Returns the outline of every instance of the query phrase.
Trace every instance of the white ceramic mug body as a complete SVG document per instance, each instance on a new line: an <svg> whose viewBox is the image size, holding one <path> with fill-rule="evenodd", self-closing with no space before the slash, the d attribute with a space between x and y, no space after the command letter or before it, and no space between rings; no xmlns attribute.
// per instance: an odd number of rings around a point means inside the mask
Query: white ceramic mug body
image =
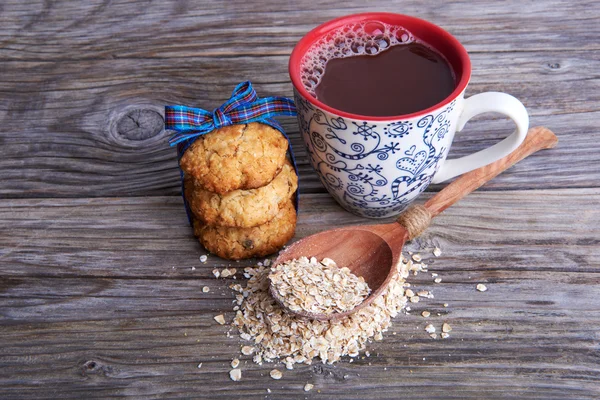
<svg viewBox="0 0 600 400"><path fill-rule="evenodd" d="M298 118L301 134L306 147L312 167L316 170L322 183L339 204L352 213L369 218L384 218L399 214L427 187L447 156L453 139L464 102L463 92L449 103L429 112L408 118L390 119L386 121L376 121L343 117L318 108L295 90L295 101L298 111Z"/></svg>
<svg viewBox="0 0 600 400"><path fill-rule="evenodd" d="M290 56L289 69L294 89L300 130L312 165L330 194L348 211L364 217L383 218L400 214L431 182L438 183L491 163L509 154L526 138L529 121L527 111L520 101L506 93L490 92L478 94L465 99L464 93L471 77L471 63L467 52L457 39L441 28L429 22L405 15L386 13L365 13L341 17L327 22L311 31L298 42ZM302 81L302 60L305 54L325 36L350 24L367 24L373 21L401 27L440 52L446 59L455 74L456 87L450 95L439 103L421 111L402 116L378 117L361 116L338 110L320 101L309 92ZM486 149L457 159L446 160L455 134L474 116L489 112L504 114L515 122L516 130L505 139ZM398 93L398 96L410 97L411 93Z"/></svg>

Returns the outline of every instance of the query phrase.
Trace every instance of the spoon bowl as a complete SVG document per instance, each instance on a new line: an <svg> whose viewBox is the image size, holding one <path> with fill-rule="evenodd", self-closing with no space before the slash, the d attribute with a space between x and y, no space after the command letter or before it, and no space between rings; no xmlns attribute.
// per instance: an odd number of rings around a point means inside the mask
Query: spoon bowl
<svg viewBox="0 0 600 400"><path fill-rule="evenodd" d="M320 314L303 311L293 311L298 315L305 318L320 320L338 319L343 318L367 306L384 291L400 259L400 254L407 231L397 223L387 224L359 226L335 229L311 235L292 244L276 259L273 265L278 265L290 260L297 259L304 256L315 257L319 261L326 257L335 261L337 265L349 268L352 273L363 278L372 290L365 300L353 309L342 313ZM292 313L286 306L283 300L273 285L270 285L270 292L273 298L285 309Z"/></svg>
<svg viewBox="0 0 600 400"><path fill-rule="evenodd" d="M275 266L287 261L303 257L315 257L319 260L330 257L338 266L349 268L355 275L363 277L371 289L369 296L360 304L353 309L342 313L320 314L303 311L294 311L288 308L272 283L269 290L273 298L288 312L304 318L320 320L336 320L344 318L372 303L387 287L397 270L397 266L400 261L402 248L405 242L419 236L430 225L431 219L462 198L516 163L539 150L554 147L559 141L552 131L542 127L530 128L525 139L518 148L508 155L486 166L476 169L461 176L427 201L424 205L412 206L402 214L395 223L346 227L322 232L304 238L290 245L274 262Z"/></svg>

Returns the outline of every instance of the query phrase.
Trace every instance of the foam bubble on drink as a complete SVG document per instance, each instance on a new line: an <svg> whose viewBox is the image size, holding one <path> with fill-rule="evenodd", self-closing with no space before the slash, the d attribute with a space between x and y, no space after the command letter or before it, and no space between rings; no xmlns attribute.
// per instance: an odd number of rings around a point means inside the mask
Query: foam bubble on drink
<svg viewBox="0 0 600 400"><path fill-rule="evenodd" d="M375 21L370 21L345 25L331 32L313 44L302 58L301 65L301 79L307 91L316 98L315 90L325 72L326 65L329 60L339 58L344 58L363 55L377 55L393 46L410 43L415 40L413 35L404 28Z"/></svg>

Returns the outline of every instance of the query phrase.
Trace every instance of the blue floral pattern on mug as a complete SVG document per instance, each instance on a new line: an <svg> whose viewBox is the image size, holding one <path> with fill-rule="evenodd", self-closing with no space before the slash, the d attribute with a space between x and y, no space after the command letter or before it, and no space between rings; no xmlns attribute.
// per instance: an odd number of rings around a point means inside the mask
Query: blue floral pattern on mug
<svg viewBox="0 0 600 400"><path fill-rule="evenodd" d="M362 121L336 116L319 109L296 93L295 100L298 111L298 121L311 163L330 194L349 211L365 217L382 218L399 214L426 188L446 157L454 135L458 111L457 101L462 101L462 96L435 112L406 120L374 121Z"/></svg>

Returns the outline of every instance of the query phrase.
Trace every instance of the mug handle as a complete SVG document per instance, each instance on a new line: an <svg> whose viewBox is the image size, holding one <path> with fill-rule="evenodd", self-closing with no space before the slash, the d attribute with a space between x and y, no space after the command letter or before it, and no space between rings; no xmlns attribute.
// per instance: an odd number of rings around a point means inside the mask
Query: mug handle
<svg viewBox="0 0 600 400"><path fill-rule="evenodd" d="M495 112L508 116L516 125L516 130L510 136L488 148L460 158L445 161L432 179L432 183L440 183L457 176L489 164L509 154L523 142L527 134L529 123L529 116L523 104L517 99L509 94L498 92L487 92L472 96L465 100L464 107L457 123L457 132L461 131L467 122L476 115L488 112Z"/></svg>

